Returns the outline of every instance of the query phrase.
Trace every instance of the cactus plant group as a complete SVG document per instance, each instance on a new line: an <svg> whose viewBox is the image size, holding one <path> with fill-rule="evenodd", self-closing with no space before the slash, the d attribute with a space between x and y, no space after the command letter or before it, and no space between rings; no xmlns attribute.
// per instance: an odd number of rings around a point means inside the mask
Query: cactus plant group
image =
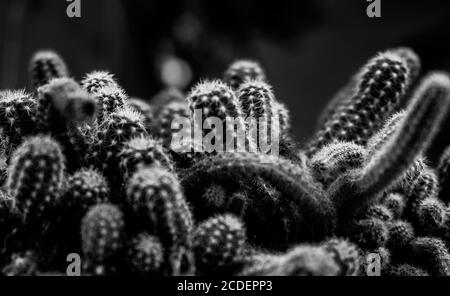
<svg viewBox="0 0 450 296"><path fill-rule="evenodd" d="M117 77L106 71L95 71L88 74L79 82L69 76L68 67L57 53L46 50L34 55L30 63L30 89L0 91L0 174L0 272L5 275L38 275L65 272L65 256L76 251L81 257L82 275L342 275L367 275L368 257L376 254L380 259L381 275L390 276L450 275L450 148L446 148L436 166L427 160L426 155L450 109L450 76L438 71L420 77L420 58L410 48L397 48L376 54L366 63L335 96L319 118L317 131L310 141L298 143L290 130L291 122L287 106L279 100L261 65L255 61L237 60L225 70L222 79L200 81L187 93L177 89L164 89L149 101L129 96L120 85ZM204 142L189 142L184 150L174 149L172 139L177 132L189 138L195 130L183 131L179 123L197 124L196 111L202 114L200 138L228 149L196 151ZM279 156L264 149L264 131L279 138ZM214 124L204 123L204 119L213 116L218 119ZM254 130L250 119L259 119ZM229 118L234 120L230 131Z"/></svg>

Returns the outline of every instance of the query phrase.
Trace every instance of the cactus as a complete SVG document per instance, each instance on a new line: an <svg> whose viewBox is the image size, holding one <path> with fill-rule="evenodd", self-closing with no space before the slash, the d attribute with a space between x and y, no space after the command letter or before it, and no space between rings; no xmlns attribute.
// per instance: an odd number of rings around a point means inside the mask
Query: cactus
<svg viewBox="0 0 450 296"><path fill-rule="evenodd" d="M105 203L109 201L109 187L104 177L100 173L93 169L89 169L83 168L72 175L68 177L64 191L64 204L73 211L84 215L90 207L96 204Z"/></svg>
<svg viewBox="0 0 450 296"><path fill-rule="evenodd" d="M169 170L173 170L170 157L168 156L159 142L149 137L140 136L130 140L124 144L119 156L121 160L120 165L125 177L129 178L139 167L144 166L156 165L168 168Z"/></svg>
<svg viewBox="0 0 450 296"><path fill-rule="evenodd" d="M22 213L26 222L30 223L36 219L43 219L54 207L60 197L65 166L65 161L59 144L49 137L45 136L36 136L25 141L13 154L10 165L8 169L8 179L6 185L14 200L15 206L20 213Z"/></svg>
<svg viewBox="0 0 450 296"><path fill-rule="evenodd" d="M426 234L433 234L437 233L439 229L444 225L445 219L446 210L445 206L442 202L435 198L426 198L420 202L415 210L417 216L416 218L421 230Z"/></svg>
<svg viewBox="0 0 450 296"><path fill-rule="evenodd" d="M93 142L88 149L88 154L94 164L104 172L109 172L106 176L108 179L113 174L115 174L114 170L118 169L120 160L119 154L125 143L135 137L147 134L143 125L141 115L132 109L124 108L112 114L101 123L94 130L95 133Z"/></svg>
<svg viewBox="0 0 450 296"><path fill-rule="evenodd" d="M14 147L21 143L24 138L31 135L36 131L35 125L36 117L35 119L37 105L35 99L29 94L22 90L16 91L5 91L0 97L0 124L2 127L3 135L9 137L9 144Z"/></svg>
<svg viewBox="0 0 450 296"><path fill-rule="evenodd" d="M120 110L124 108L127 101L127 97L123 90L119 87L115 85L111 86L106 86L99 89L95 92L95 97L99 112L98 111L97 120L101 121L109 115Z"/></svg>
<svg viewBox="0 0 450 296"><path fill-rule="evenodd" d="M439 195L440 199L446 202L450 202L450 172L449 168L450 162L450 146L445 149L440 158L437 169L438 173L440 188Z"/></svg>
<svg viewBox="0 0 450 296"><path fill-rule="evenodd" d="M414 239L410 244L409 249L409 259L408 263L422 267L428 271L430 275L449 276L450 274L450 255L444 243L440 239L429 237L422 237Z"/></svg>
<svg viewBox="0 0 450 296"><path fill-rule="evenodd" d="M173 102L164 106L163 106L155 117L155 119L152 125L151 133L156 137L162 139L163 144L165 148L169 149L171 148L172 134L172 122L180 122L180 118L186 118L186 119L190 117L189 109L188 105L184 102Z"/></svg>
<svg viewBox="0 0 450 296"><path fill-rule="evenodd" d="M398 220L389 225L389 237L387 245L391 250L397 250L401 251L405 250L405 248L409 246L410 242L415 238L414 230L412 226L409 222L401 221L403 220Z"/></svg>
<svg viewBox="0 0 450 296"><path fill-rule="evenodd" d="M85 76L81 83L82 83L83 88L87 90L90 94L95 93L101 89L108 86L111 87L118 87L118 85L112 74L108 72L104 71L93 71Z"/></svg>
<svg viewBox="0 0 450 296"><path fill-rule="evenodd" d="M330 189L330 194L340 210L344 212L354 212L364 205L379 197L379 195L388 189L407 171L414 161L430 144L437 132L448 110L450 99L450 80L445 74L432 74L425 78L416 93L411 105L407 110L407 114L401 122L399 128L377 153L370 158L362 169L343 176L336 182L336 186ZM340 213L344 217L349 217L346 213ZM346 194L350 190L354 193Z"/></svg>
<svg viewBox="0 0 450 296"><path fill-rule="evenodd" d="M353 169L361 168L365 161L367 152L365 148L351 142L338 142L338 143L327 145L325 146L311 157L311 165L314 177L327 187L340 176Z"/></svg>
<svg viewBox="0 0 450 296"><path fill-rule="evenodd" d="M154 120L153 107L143 100L138 98L131 97L126 101L128 106L140 113L143 118L143 123L148 132L151 132L152 127Z"/></svg>
<svg viewBox="0 0 450 296"><path fill-rule="evenodd" d="M345 106L337 112L325 123L323 128L319 130L313 141L309 145L309 154L311 155L324 146L335 141L355 141L355 143L365 145L367 141L380 126L387 117L395 110L399 103L401 98L405 94L409 79L409 70L404 60L398 55L392 52L386 52L380 54L369 61L362 71L360 75L356 93L349 104Z"/></svg>
<svg viewBox="0 0 450 296"><path fill-rule="evenodd" d="M127 205L132 211L137 218L144 229L150 232L154 231L158 235L165 250L165 259L170 265L170 271L174 274L180 273L181 256L190 249L191 243L191 235L193 224L190 209L183 196L179 182L173 174L163 168L154 166L152 167L142 167L129 179L126 187Z"/></svg>
<svg viewBox="0 0 450 296"><path fill-rule="evenodd" d="M249 80L265 81L266 77L265 72L257 62L246 60L237 60L231 64L225 72L223 76L224 82L228 84L233 90L238 90L242 84Z"/></svg>
<svg viewBox="0 0 450 296"><path fill-rule="evenodd" d="M29 65L30 79L32 86L36 89L41 86L46 84L55 78L68 77L69 73L66 65L62 58L55 52L50 50L41 50L36 53L32 58Z"/></svg>
<svg viewBox="0 0 450 296"><path fill-rule="evenodd" d="M133 238L129 244L130 245L127 252L127 259L130 266L132 272L141 275L147 275L158 272L158 271L163 263L163 248L158 238L154 236L150 235L146 233L140 233L137 237Z"/></svg>
<svg viewBox="0 0 450 296"><path fill-rule="evenodd" d="M333 231L334 208L326 197L320 185L315 182L307 169L298 167L288 160L279 159L270 155L264 155L253 153L223 153L196 163L184 175L182 183L189 200L193 199L197 188L204 185L205 180L218 179L224 181L242 178L261 177L283 194L286 200L301 208L301 213L308 223L309 231L314 232L314 236L318 238Z"/></svg>
<svg viewBox="0 0 450 296"><path fill-rule="evenodd" d="M210 274L215 272L224 273L232 271L241 260L246 236L244 227L241 221L232 215L228 215L217 216L209 219L203 222L198 226L193 235L193 248L196 261L196 268L205 274Z"/></svg>
<svg viewBox="0 0 450 296"><path fill-rule="evenodd" d="M85 257L84 268L86 272L98 275L107 275L115 273L123 249L124 221L123 215L119 208L113 205L107 204L99 204L92 207L83 219L81 227L83 253Z"/></svg>

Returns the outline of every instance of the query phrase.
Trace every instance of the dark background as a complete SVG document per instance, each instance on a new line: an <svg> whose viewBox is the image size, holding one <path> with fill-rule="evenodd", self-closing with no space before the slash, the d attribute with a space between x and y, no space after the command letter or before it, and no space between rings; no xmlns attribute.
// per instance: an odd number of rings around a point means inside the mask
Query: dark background
<svg viewBox="0 0 450 296"><path fill-rule="evenodd" d="M164 86L161 76L162 65L174 65L181 68L182 78L169 81L187 86L202 77L219 77L228 63L237 58L250 58L260 61L266 70L269 80L274 86L277 97L288 105L292 115L294 133L302 142L313 133L316 118L328 100L366 60L378 51L401 45L411 46L422 58L424 72L434 69L450 70L450 0L406 1L382 0L382 18L369 19L366 14L366 8L369 3L364 0L328 0L306 1L282 0L260 1L254 0L226 1L198 0L194 1L124 0L81 0L82 18L67 18L66 8L69 3L64 0L0 0L0 88L23 88L28 84L27 69L29 59L34 51L43 48L50 48L59 52L66 60L73 76L80 79L84 73L97 69L106 69L113 72L130 95L148 99Z"/></svg>

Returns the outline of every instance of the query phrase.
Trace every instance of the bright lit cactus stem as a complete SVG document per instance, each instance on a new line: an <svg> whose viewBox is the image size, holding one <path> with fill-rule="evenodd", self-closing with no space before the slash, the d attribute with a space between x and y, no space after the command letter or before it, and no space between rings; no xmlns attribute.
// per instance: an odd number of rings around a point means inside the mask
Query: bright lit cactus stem
<svg viewBox="0 0 450 296"><path fill-rule="evenodd" d="M204 274L233 272L233 271L242 259L244 251L244 245L246 237L244 225L240 220L229 214L218 216L211 218L201 223L197 228L193 236L193 246L197 269Z"/></svg>
<svg viewBox="0 0 450 296"><path fill-rule="evenodd" d="M7 187L15 202L15 206L19 212L23 213L25 222L31 222L37 219L45 219L45 215L54 208L60 195L65 167L65 161L59 145L49 137L45 136L36 136L25 141L13 154L11 163L8 169L8 174Z"/></svg>
<svg viewBox="0 0 450 296"><path fill-rule="evenodd" d="M184 174L182 182L185 191L188 196L198 188L206 185L204 180L221 180L221 182L226 182L226 180L239 180L256 177L261 177L270 185L282 193L286 199L290 200L301 208L304 219L307 223L310 231L313 231L316 238L319 238L333 232L334 224L334 209L322 190L320 185L315 182L310 175L310 172L293 164L292 162L268 155L264 155L253 153L223 153L205 160L203 160L195 164ZM191 199L199 198L192 196Z"/></svg>
<svg viewBox="0 0 450 296"><path fill-rule="evenodd" d="M200 83L193 88L187 98L191 114L191 119L193 128L199 125L203 125L203 121L211 117L216 117L223 121L221 128L222 132L214 133L215 147L221 142L223 149L226 149L226 141L223 135L229 131L234 135L236 135L235 127L239 131L245 132L245 126L239 102L234 92L225 84L218 80L213 81L205 81ZM203 147L203 139L198 144L197 137L194 137L194 149L202 151L210 147ZM238 138L234 147L240 151L245 151L246 146L249 142L242 143ZM203 129L203 137L207 138L211 135L207 130ZM195 118L200 110L202 118ZM217 131L217 126L213 129ZM227 119L233 120L228 122Z"/></svg>
<svg viewBox="0 0 450 296"><path fill-rule="evenodd" d="M18 145L23 139L25 137L30 135L36 131L35 123L36 107L37 106L36 101L31 95L22 90L17 91L6 91L1 94L0 99L0 124L2 127L3 134L9 138L9 142L14 146Z"/></svg>
<svg viewBox="0 0 450 296"><path fill-rule="evenodd" d="M149 275L157 273L162 265L164 260L164 251L162 246L158 238L154 236L150 235L146 233L141 233L136 237L131 240L127 253L127 259L132 273L135 273L141 275Z"/></svg>
<svg viewBox="0 0 450 296"><path fill-rule="evenodd" d="M330 184L340 176L353 169L361 168L365 161L367 153L365 148L352 142L339 142L334 144L326 145L313 156L311 160L311 165L314 177L326 186Z"/></svg>
<svg viewBox="0 0 450 296"><path fill-rule="evenodd" d="M100 122L110 114L116 112L124 107L127 101L127 97L125 93L122 89L115 85L111 86L106 86L96 91L94 95L96 100L99 111L97 117Z"/></svg>
<svg viewBox="0 0 450 296"><path fill-rule="evenodd" d="M182 193L180 184L174 175L165 169L160 167L144 167L138 170L128 181L126 189L127 205L136 216L141 225L146 225L147 229L143 229L151 232L155 232L160 239L165 251L165 258L171 274L179 274L181 266L181 259L191 247L191 234L193 226L192 215Z"/></svg>
<svg viewBox="0 0 450 296"><path fill-rule="evenodd" d="M409 70L404 60L396 54L388 51L380 54L369 61L360 74L356 93L350 102L337 112L330 118L318 132L309 146L309 153L312 154L325 145L337 141L354 141L355 143L365 145L368 139L378 130L385 120L397 107L409 84Z"/></svg>
<svg viewBox="0 0 450 296"><path fill-rule="evenodd" d="M225 72L223 76L224 81L229 85L235 90L239 89L241 85L245 82L249 80L254 80L265 81L266 77L264 71L258 63L253 61L245 60L237 60L231 64Z"/></svg>
<svg viewBox="0 0 450 296"><path fill-rule="evenodd" d="M125 143L135 137L147 134L143 125L141 115L133 110L126 108L112 114L103 122L99 125L96 131L95 140L89 148L89 157L93 158L91 162L96 164L98 168L102 169L105 173L107 178L112 177L109 175L116 175L120 160L119 154Z"/></svg>
<svg viewBox="0 0 450 296"><path fill-rule="evenodd" d="M51 80L55 78L59 78L66 77L69 75L65 62L63 60L56 52L48 50L43 50L38 52L31 58L29 69L30 77L33 87L37 89L39 87L46 84Z"/></svg>
<svg viewBox="0 0 450 296"><path fill-rule="evenodd" d="M99 204L91 208L83 219L81 227L82 241L83 252L85 256L84 270L95 275L108 275L117 272L116 268L121 257L123 245L124 227L123 215L119 208L113 205L107 204Z"/></svg>
<svg viewBox="0 0 450 296"><path fill-rule="evenodd" d="M114 78L114 77L111 73L104 71L95 71L86 75L84 79L83 79L81 83L84 88L90 93L94 93L105 87L118 87L118 85Z"/></svg>
<svg viewBox="0 0 450 296"><path fill-rule="evenodd" d="M92 169L83 168L72 175L68 177L63 203L64 203L73 211L83 214L93 205L108 202L109 198L109 187L104 177L98 172Z"/></svg>
<svg viewBox="0 0 450 296"><path fill-rule="evenodd" d="M416 92L412 102L400 124L398 129L384 145L371 157L363 168L341 178L329 192L341 212L340 217L347 217L349 213L356 211L362 206L379 197L379 195L392 186L395 181L404 174L414 162L417 157L429 146L438 131L449 108L450 100L450 80L447 75L435 73L425 78Z"/></svg>
<svg viewBox="0 0 450 296"><path fill-rule="evenodd" d="M164 167L173 170L170 158L166 153L160 143L148 136L141 136L132 139L125 143L121 151L119 156L121 160L120 165L124 175L128 178L141 166L146 166L155 165Z"/></svg>
<svg viewBox="0 0 450 296"><path fill-rule="evenodd" d="M37 118L40 126L43 131L50 131L57 134L66 131L65 123L82 122L92 119L96 112L96 104L94 99L71 78L58 78L51 81L39 89L38 110Z"/></svg>
<svg viewBox="0 0 450 296"><path fill-rule="evenodd" d="M274 102L275 100L273 92L270 86L266 83L262 81L255 81L251 80L253 81L248 81L243 84L242 85L237 92L237 94L244 117L251 117L257 119L261 117L265 117L269 120L272 115Z"/></svg>

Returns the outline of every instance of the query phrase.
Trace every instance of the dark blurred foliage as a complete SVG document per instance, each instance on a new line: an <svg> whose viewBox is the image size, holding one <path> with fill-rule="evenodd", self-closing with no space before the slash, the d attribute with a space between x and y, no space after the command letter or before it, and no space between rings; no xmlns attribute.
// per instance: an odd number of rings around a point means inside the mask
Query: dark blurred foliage
<svg viewBox="0 0 450 296"><path fill-rule="evenodd" d="M97 69L108 69L115 73L129 94L149 98L168 82L161 75L164 65L179 67L188 79L177 83L189 85L201 78L219 77L228 63L237 58L248 58L259 60L265 69L278 97L287 104L292 114L294 132L302 142L313 133L316 118L327 101L368 58L378 51L401 45L410 46L421 55L425 72L435 69L450 70L450 0L413 1L401 0L382 0L382 19L369 19L366 15L367 2L363 0L319 0L315 1L273 0L266 1L246 0L237 1L177 0L170 1L154 0L82 0L82 19L69 19L65 13L68 2L61 0L0 0L0 88L17 88L27 84L27 62L34 51L41 48L53 48L65 58L74 76L79 79L85 72ZM447 144L449 126L444 130L435 151Z"/></svg>

